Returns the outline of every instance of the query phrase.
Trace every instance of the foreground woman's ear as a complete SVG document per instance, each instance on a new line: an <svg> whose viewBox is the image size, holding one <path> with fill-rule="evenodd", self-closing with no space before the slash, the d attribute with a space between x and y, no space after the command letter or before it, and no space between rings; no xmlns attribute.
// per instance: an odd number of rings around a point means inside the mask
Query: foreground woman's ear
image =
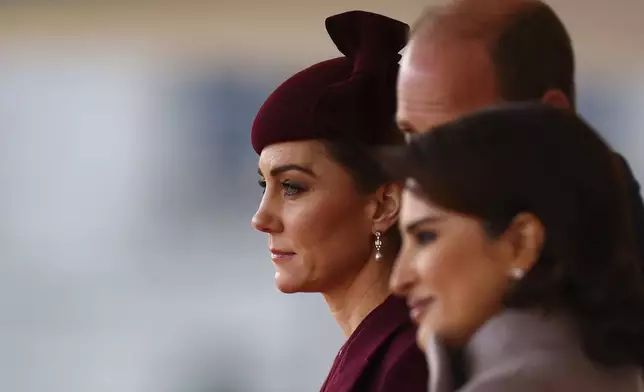
<svg viewBox="0 0 644 392"><path fill-rule="evenodd" d="M390 183L381 186L376 190L371 210L371 218L373 221L373 231L379 231L383 233L389 230L397 222L399 215L401 206L402 184Z"/></svg>

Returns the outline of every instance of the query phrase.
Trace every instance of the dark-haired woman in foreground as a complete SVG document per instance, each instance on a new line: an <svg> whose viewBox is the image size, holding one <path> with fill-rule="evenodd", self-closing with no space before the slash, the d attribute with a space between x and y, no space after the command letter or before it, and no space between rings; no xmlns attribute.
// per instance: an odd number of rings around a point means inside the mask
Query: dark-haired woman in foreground
<svg viewBox="0 0 644 392"><path fill-rule="evenodd" d="M426 352L430 370L430 391L505 392L643 392L642 369L644 365L644 276L637 255L627 209L628 197L620 166L608 145L585 123L570 112L530 103L482 111L436 128L413 139L410 145L385 158L387 168L400 179L406 179L400 222L404 243L391 279L392 290L407 297L413 318L419 326L418 343Z"/></svg>

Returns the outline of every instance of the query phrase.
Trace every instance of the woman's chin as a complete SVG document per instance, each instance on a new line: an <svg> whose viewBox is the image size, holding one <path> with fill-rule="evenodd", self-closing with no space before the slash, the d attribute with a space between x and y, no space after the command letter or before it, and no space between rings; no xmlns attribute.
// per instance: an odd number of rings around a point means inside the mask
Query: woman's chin
<svg viewBox="0 0 644 392"><path fill-rule="evenodd" d="M275 277L275 283L278 290L283 293L288 294L297 293L302 291L302 282L286 274L280 272L276 272Z"/></svg>
<svg viewBox="0 0 644 392"><path fill-rule="evenodd" d="M287 294L291 294L301 292L296 287L289 285L284 284L276 283L277 289L282 293Z"/></svg>
<svg viewBox="0 0 644 392"><path fill-rule="evenodd" d="M317 292L321 291L316 287L313 286L309 280L301 277L298 277L279 271L275 275L275 283L278 290L283 293L288 294L305 292L308 293Z"/></svg>
<svg viewBox="0 0 644 392"><path fill-rule="evenodd" d="M421 350L421 351L426 352L427 345L430 339L431 334L431 330L426 326L421 324L422 325L418 326L416 337L416 341L418 346Z"/></svg>

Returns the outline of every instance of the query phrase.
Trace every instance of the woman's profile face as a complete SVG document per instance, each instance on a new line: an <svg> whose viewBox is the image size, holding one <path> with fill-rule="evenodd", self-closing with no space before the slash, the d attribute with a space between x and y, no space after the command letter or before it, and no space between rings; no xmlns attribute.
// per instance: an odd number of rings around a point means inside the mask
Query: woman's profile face
<svg viewBox="0 0 644 392"><path fill-rule="evenodd" d="M252 220L253 228L268 234L268 246L276 272L275 277L277 288L284 293L303 292L325 292L339 288L351 281L370 257L373 248L371 210L369 198L359 193L349 173L329 156L323 144L317 141L299 141L270 145L262 151L259 160L260 185L265 189L259 207Z"/></svg>
<svg viewBox="0 0 644 392"><path fill-rule="evenodd" d="M393 291L407 297L414 322L419 325L418 336L419 345L423 348L431 334L436 334L450 344L459 345L465 342L477 328L502 307L502 298L508 287L508 273L514 260L513 246L502 236L497 239L490 238L477 219L445 210L409 190L403 191L400 224L403 240L403 247L395 264L390 283Z"/></svg>

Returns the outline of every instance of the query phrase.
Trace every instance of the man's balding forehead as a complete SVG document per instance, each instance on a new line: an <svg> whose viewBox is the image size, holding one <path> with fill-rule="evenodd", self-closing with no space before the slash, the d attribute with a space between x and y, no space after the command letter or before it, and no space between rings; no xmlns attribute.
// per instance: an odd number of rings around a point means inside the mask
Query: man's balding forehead
<svg viewBox="0 0 644 392"><path fill-rule="evenodd" d="M483 39L498 36L507 24L511 22L512 16L521 11L545 4L537 0L454 0L444 5L427 7L412 27L411 39L416 40L428 37L449 36L461 38L474 38Z"/></svg>
<svg viewBox="0 0 644 392"><path fill-rule="evenodd" d="M437 46L448 47L465 45L469 42L482 44L485 48L486 54L492 62L501 98L508 101L543 99L548 92L562 93L570 106L575 107L575 86L574 79L575 65L573 48L570 36L562 21L548 4L540 0L454 0L443 6L429 8L415 24L413 33L410 38L409 47L417 47L418 51L426 56L438 56L433 52Z"/></svg>

